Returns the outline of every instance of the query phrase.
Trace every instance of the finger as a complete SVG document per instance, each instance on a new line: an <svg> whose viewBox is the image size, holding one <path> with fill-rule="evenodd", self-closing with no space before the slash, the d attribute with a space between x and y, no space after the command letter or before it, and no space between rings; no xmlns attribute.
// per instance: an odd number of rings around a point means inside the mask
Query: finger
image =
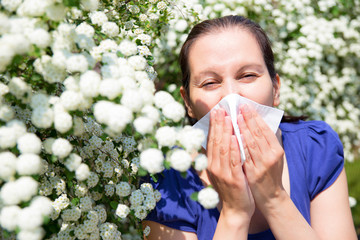
<svg viewBox="0 0 360 240"><path fill-rule="evenodd" d="M214 138L212 151L212 155L214 167L219 168L221 167L221 163L220 158L221 156L220 151L222 139L223 129L224 125L224 121L225 111L222 109L218 109L216 112L215 122L214 131Z"/></svg>
<svg viewBox="0 0 360 240"><path fill-rule="evenodd" d="M269 143L265 137L263 133L263 129L262 128L260 124L259 126L257 119L261 118L254 109L250 106L246 104L245 104L240 107L241 113L242 114L245 121L246 125L250 132L259 149L262 153L267 153L270 148ZM267 124L264 122L261 123L265 124L267 128Z"/></svg>
<svg viewBox="0 0 360 240"><path fill-rule="evenodd" d="M239 114L237 119L241 134L242 134L243 138L243 142L246 160L246 161L249 159L253 161L254 165L257 165L261 159L260 155L259 154L261 153L257 144L257 143L253 137L247 126L243 117L242 114Z"/></svg>
<svg viewBox="0 0 360 240"><path fill-rule="evenodd" d="M221 167L223 171L227 174L229 174L231 170L230 151L231 151L230 147L231 145L232 129L233 129L231 120L230 116L225 116L224 119L224 126L222 136L222 141L220 147L220 151Z"/></svg>
<svg viewBox="0 0 360 240"><path fill-rule="evenodd" d="M231 166L232 174L234 177L239 177L239 173L241 177L242 171L239 172L240 169L241 171L241 160L238 142L236 136L232 135L231 137L230 150L230 162Z"/></svg>

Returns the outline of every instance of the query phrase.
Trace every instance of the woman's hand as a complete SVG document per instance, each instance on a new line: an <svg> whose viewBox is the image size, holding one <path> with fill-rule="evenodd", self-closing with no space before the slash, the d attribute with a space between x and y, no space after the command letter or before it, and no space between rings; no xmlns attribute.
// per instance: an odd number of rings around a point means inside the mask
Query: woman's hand
<svg viewBox="0 0 360 240"><path fill-rule="evenodd" d="M221 213L225 217L229 217L230 221L232 220L239 219L241 223L249 223L255 209L254 200L242 169L240 158L239 146L236 138L233 134L233 129L230 117L225 115L225 110L221 109L211 111L209 135L207 146L208 165L207 172L211 183L219 194L222 206Z"/></svg>
<svg viewBox="0 0 360 240"><path fill-rule="evenodd" d="M244 104L240 109L241 114L238 117L238 122L243 139L246 160L243 166L244 171L256 203L256 206L265 214L284 196L285 192L282 182L283 162L284 151L276 136L255 110Z"/></svg>

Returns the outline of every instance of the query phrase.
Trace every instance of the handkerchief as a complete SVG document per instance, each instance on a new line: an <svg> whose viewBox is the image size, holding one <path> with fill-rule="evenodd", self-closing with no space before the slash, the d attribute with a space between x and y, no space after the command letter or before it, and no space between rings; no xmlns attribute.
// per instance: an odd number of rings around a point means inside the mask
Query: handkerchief
<svg viewBox="0 0 360 240"><path fill-rule="evenodd" d="M278 128L284 112L282 110L264 105L259 104L251 100L241 96L237 94L230 94L225 97L216 105L202 118L192 127L203 130L206 137L202 144L202 148L206 149L208 132L209 130L210 116L210 112L214 109L223 108L231 118L232 123L234 130L235 135L237 138L239 145L241 160L242 164L245 160L245 154L241 138L241 134L237 122L237 117L239 113L239 106L243 104L247 104L253 107L268 125L275 134Z"/></svg>

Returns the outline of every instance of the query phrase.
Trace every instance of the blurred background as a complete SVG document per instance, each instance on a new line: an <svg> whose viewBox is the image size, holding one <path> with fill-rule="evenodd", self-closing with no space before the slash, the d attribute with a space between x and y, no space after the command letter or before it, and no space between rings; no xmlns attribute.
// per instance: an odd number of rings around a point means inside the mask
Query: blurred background
<svg viewBox="0 0 360 240"><path fill-rule="evenodd" d="M179 90L181 82L181 74L178 61L178 54L183 42L192 26L201 20L233 14L247 17L260 24L268 34L272 42L273 50L275 55L276 67L281 79L281 108L288 114L297 116L302 115L308 116L310 120L324 120L336 130L340 137L344 146L345 160L345 166L348 178L350 201L355 226L359 235L360 233L360 183L358 179L360 175L360 156L359 152L360 124L360 2L356 0L279 0L275 1L263 0L187 0L174 2L173 18L167 26L159 26L159 31L163 31L163 37L157 40L154 50L156 61L154 67L158 73L157 82L157 89L165 89L172 93L177 100L181 101Z"/></svg>

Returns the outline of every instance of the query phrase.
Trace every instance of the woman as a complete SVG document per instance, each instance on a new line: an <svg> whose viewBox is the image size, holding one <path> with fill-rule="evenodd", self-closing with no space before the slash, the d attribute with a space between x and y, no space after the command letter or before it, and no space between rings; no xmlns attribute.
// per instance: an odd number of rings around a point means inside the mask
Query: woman
<svg viewBox="0 0 360 240"><path fill-rule="evenodd" d="M349 204L346 177L343 166L343 155L342 146L336 133L326 124L318 121L281 123L276 136L254 110L245 105L241 107L238 122L243 139L247 161L241 166L237 139L233 136L231 121L222 109L211 112L210 127L206 153L209 163L207 170L200 172L190 169L185 180L174 170L165 171L163 176L154 185L162 194L162 198L155 209L142 224L151 227L151 232L147 239L290 239L356 239ZM183 77L183 84L181 91L189 116L198 120L211 110L222 98L231 93L235 93L264 105L279 106L280 80L274 69L274 59L268 38L258 25L245 18L237 16L228 16L222 18L204 21L193 28L182 48L180 58ZM206 210L190 199L190 194L210 184L216 189L220 197L220 202L217 209Z"/></svg>

